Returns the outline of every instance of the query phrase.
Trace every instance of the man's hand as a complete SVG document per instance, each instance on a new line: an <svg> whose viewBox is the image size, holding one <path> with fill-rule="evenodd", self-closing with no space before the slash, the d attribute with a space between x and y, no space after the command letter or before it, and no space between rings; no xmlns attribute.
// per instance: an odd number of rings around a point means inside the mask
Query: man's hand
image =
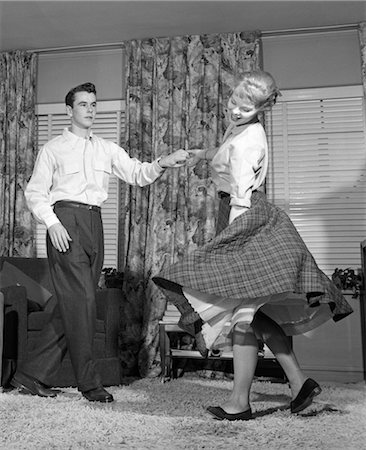
<svg viewBox="0 0 366 450"><path fill-rule="evenodd" d="M189 158L189 154L186 150L180 149L166 156L163 156L159 161L159 165L163 168L177 168L185 165L187 161Z"/></svg>
<svg viewBox="0 0 366 450"><path fill-rule="evenodd" d="M60 223L56 223L49 228L48 231L52 244L58 251L62 252L66 252L70 247L69 242L72 241L72 240L64 226Z"/></svg>

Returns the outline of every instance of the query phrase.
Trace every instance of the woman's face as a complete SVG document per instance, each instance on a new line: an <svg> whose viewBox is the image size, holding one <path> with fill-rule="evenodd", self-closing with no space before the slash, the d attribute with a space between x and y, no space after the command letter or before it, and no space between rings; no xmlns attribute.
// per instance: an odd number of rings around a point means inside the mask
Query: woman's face
<svg viewBox="0 0 366 450"><path fill-rule="evenodd" d="M235 92L231 96L228 101L228 112L229 118L231 123L238 125L247 123L251 121L258 114L259 110L255 105L248 100L240 98Z"/></svg>

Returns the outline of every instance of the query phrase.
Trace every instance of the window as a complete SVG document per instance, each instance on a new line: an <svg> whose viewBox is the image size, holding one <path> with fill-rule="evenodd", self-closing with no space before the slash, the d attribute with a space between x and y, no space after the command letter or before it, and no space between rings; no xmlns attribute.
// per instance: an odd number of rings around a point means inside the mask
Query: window
<svg viewBox="0 0 366 450"><path fill-rule="evenodd" d="M109 186L109 195L108 199L102 206L102 215L104 227L105 251L104 266L118 268L118 233L120 194L120 186L117 177L111 176ZM125 119L125 106L123 101L100 101L98 104L98 112L93 127L93 132L101 137L112 141L120 145L124 135ZM41 148L48 140L61 134L64 128L70 125L70 120L65 111L65 106L62 104L46 104L37 106L38 134L38 148ZM46 257L46 230L45 226L41 224L37 224L36 237L36 249L37 257Z"/></svg>
<svg viewBox="0 0 366 450"><path fill-rule="evenodd" d="M285 91L271 112L266 115L266 128L270 146L270 162L267 180L267 194L269 199L287 212L322 270L330 277L336 267L357 269L361 267L360 254L360 242L366 237L366 188L365 179L366 157L364 102L361 86Z"/></svg>

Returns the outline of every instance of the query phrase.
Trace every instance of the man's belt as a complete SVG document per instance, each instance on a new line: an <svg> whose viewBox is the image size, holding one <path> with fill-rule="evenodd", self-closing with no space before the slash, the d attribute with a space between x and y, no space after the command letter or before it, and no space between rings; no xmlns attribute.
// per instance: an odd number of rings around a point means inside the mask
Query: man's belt
<svg viewBox="0 0 366 450"><path fill-rule="evenodd" d="M95 205L91 205L74 201L68 201L60 200L62 201L58 201L53 205L56 207L68 207L84 209L85 209L98 212L102 211L100 207Z"/></svg>

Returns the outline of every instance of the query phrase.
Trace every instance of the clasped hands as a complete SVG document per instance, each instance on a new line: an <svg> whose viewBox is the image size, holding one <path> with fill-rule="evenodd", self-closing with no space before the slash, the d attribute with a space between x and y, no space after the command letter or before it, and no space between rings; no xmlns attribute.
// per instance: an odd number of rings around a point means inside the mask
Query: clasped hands
<svg viewBox="0 0 366 450"><path fill-rule="evenodd" d="M180 149L166 156L161 157L159 161L159 165L163 168L176 168L181 167L188 163L188 166L192 166L198 163L199 160L204 158L204 150L186 150Z"/></svg>

